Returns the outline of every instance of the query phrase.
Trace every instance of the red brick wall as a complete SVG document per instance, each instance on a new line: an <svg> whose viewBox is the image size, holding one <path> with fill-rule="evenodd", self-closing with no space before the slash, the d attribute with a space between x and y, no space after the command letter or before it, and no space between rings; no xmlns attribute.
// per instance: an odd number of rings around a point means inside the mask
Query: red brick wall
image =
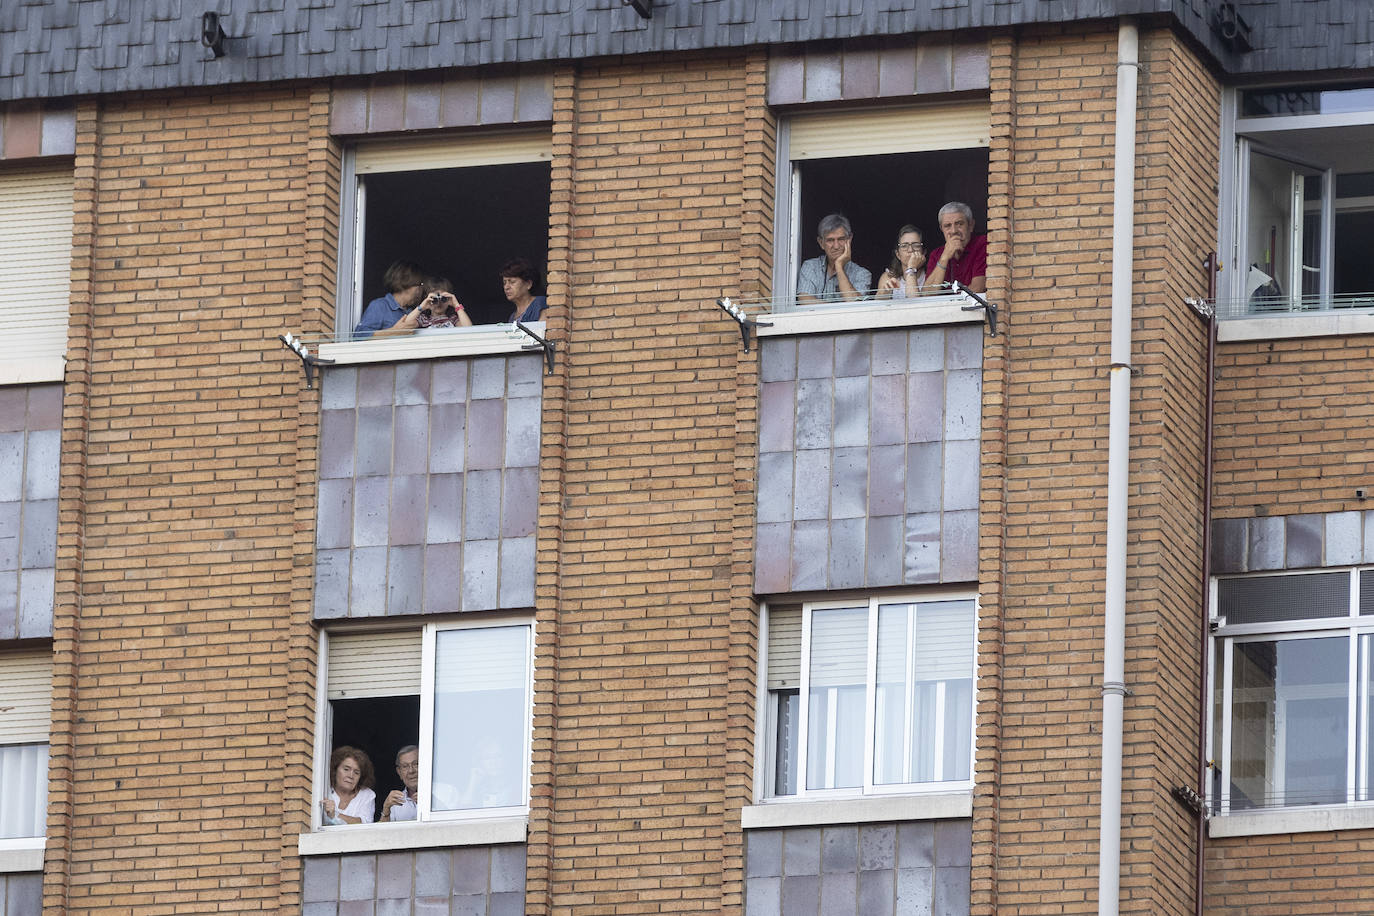
<svg viewBox="0 0 1374 916"><path fill-rule="evenodd" d="M974 847L993 841L997 852L975 862L975 912L1066 913L1097 910L1104 576L1110 351L1112 184L1117 47L1115 30L1048 29L1024 34L1015 46L993 48L993 135L1010 122L991 155L991 208L990 289L1007 303L1006 365L988 364L1001 378L987 389L1005 399L1006 418L998 424L995 401L986 402L984 441L1005 451L1005 479L984 486L984 545L1004 544L999 585L982 585L985 627L1003 657L982 660L993 691L980 702L980 773L998 773L996 795L980 789ZM1186 269L1211 248L1216 212L1208 176L1215 174L1217 88L1184 45L1165 31L1143 33L1137 144L1134 320L1126 680L1123 807L1122 911L1184 912L1190 909L1192 821L1167 795L1169 786L1193 782L1200 576L1202 327L1181 305L1180 291L1196 284ZM984 558L984 575L997 573L993 560ZM1177 248L1164 259L1143 254ZM1203 128L1179 128L1210 116Z"/></svg>
<svg viewBox="0 0 1374 916"><path fill-rule="evenodd" d="M57 609L53 840L44 901L76 912L276 909L283 875L283 831L298 833L304 809L282 816L287 719L300 726L299 691L287 690L291 651L308 647L308 629L290 635L295 538L299 368L274 339L284 328L301 329L311 98L306 91L131 97L80 111L77 168L78 213L74 263L73 383L68 392L60 597Z"/></svg>
<svg viewBox="0 0 1374 916"><path fill-rule="evenodd" d="M552 787L546 904L549 912L720 912L740 901L740 836L726 812L742 803L739 770L750 765L748 753L727 753L731 621L751 606L738 538L749 475L738 467L737 423L747 422L738 393L750 387L752 369L741 373L738 334L712 304L721 294L739 295L746 115L759 118L762 88L758 65L733 57L680 58L584 66L569 87L556 80L556 110L572 116L571 137L556 131L554 144L570 143L572 185L554 171L555 208L566 192L572 232L565 287L573 321L563 358L567 378L556 670L553 675ZM556 253L550 272L557 278L563 262Z"/></svg>
<svg viewBox="0 0 1374 916"><path fill-rule="evenodd" d="M1374 359L1374 336L1358 335L1226 343L1219 347L1217 366L1214 513L1217 517L1243 517L1362 510L1370 506L1355 499L1355 488L1374 484L1374 454L1367 446L1369 425L1374 415L1374 378L1368 369Z"/></svg>

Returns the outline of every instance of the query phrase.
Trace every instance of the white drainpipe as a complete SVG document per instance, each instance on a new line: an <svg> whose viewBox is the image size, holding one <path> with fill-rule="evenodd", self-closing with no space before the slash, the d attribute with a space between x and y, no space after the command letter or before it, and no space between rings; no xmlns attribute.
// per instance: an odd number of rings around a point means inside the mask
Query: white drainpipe
<svg viewBox="0 0 1374 916"><path fill-rule="evenodd" d="M1125 635L1125 585L1126 579L1130 402L1135 140L1138 57L1138 31L1132 22L1121 20L1118 43L1113 219L1107 539L1105 581L1104 659L1098 916L1115 916L1119 911L1120 883L1121 817Z"/></svg>

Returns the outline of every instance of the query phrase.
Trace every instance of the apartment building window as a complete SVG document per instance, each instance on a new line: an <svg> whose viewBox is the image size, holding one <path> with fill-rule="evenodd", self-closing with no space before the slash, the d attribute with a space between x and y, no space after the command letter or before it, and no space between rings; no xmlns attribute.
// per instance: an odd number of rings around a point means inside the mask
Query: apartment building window
<svg viewBox="0 0 1374 916"><path fill-rule="evenodd" d="M975 619L975 600L970 597L918 597L906 596L772 606L768 610L765 719L765 798L817 798L970 788L972 776Z"/></svg>
<svg viewBox="0 0 1374 916"><path fill-rule="evenodd" d="M69 163L58 167L0 169L0 384L62 381L64 373L68 323L73 216L73 176Z"/></svg>
<svg viewBox="0 0 1374 916"><path fill-rule="evenodd" d="M51 653L44 651L0 653L0 763L0 849L6 848L3 841L39 837L45 834L48 777L49 729L51 714Z"/></svg>
<svg viewBox="0 0 1374 916"><path fill-rule="evenodd" d="M937 213L949 201L966 202L974 212L977 233L986 232L988 156L990 117L986 100L948 104L797 113L783 119L780 133L775 292L780 309L791 306L801 263L823 253L816 243L818 222L829 213L843 213L853 226L852 261L870 272L874 286L892 257L899 229L908 223L919 227L928 252L943 244Z"/></svg>
<svg viewBox="0 0 1374 916"><path fill-rule="evenodd" d="M419 140L386 140L357 142L346 153L341 228L338 332L346 340L367 302L386 293L381 281L387 266L398 260L411 261L431 275L448 279L475 325L507 321L513 308L504 296L500 273L507 260L527 258L542 276L546 265L549 225L551 137L546 129L488 132Z"/></svg>
<svg viewBox="0 0 1374 916"><path fill-rule="evenodd" d="M418 798L414 819L423 822L525 814L528 809L533 625L529 617L500 617L432 623L420 628L366 633L338 632L327 636L327 679L328 719L320 749L319 778L326 793L329 787L328 758L334 747L360 747L372 761L376 775L374 822L380 817L387 792L404 786L396 764L400 749L418 746Z"/></svg>
<svg viewBox="0 0 1374 916"><path fill-rule="evenodd" d="M1374 229L1374 162L1369 155L1369 145L1374 136L1374 89L1366 87L1313 86L1243 90L1234 97L1233 223L1228 228L1236 269L1224 294L1230 298L1231 308L1222 310L1223 317L1283 312L1374 307L1374 265L1366 255L1366 240Z"/></svg>
<svg viewBox="0 0 1374 916"><path fill-rule="evenodd" d="M1374 798L1371 782L1371 689L1374 685L1371 651L1374 647L1374 568L1223 578L1215 581L1212 736L1214 768L1210 799L1214 812L1228 814L1252 810L1360 803Z"/></svg>

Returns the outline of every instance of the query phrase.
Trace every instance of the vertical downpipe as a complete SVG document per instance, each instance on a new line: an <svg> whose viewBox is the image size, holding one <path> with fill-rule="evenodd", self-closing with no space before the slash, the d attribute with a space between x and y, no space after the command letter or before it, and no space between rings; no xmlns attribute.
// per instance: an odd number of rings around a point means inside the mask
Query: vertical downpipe
<svg viewBox="0 0 1374 916"><path fill-rule="evenodd" d="M1121 818L1125 632L1125 586L1126 580L1130 402L1135 143L1138 58L1138 30L1132 22L1123 19L1119 25L1113 190L1113 224L1107 533L1105 597L1102 749L1098 916L1115 916L1119 912L1120 880Z"/></svg>

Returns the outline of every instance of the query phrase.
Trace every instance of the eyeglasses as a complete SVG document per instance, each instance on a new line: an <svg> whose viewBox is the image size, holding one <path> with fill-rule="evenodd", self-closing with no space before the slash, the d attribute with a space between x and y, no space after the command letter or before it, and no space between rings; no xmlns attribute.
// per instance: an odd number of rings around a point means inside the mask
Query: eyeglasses
<svg viewBox="0 0 1374 916"><path fill-rule="evenodd" d="M897 245L897 250L911 252L924 250L924 244L917 242L919 243L901 243Z"/></svg>

